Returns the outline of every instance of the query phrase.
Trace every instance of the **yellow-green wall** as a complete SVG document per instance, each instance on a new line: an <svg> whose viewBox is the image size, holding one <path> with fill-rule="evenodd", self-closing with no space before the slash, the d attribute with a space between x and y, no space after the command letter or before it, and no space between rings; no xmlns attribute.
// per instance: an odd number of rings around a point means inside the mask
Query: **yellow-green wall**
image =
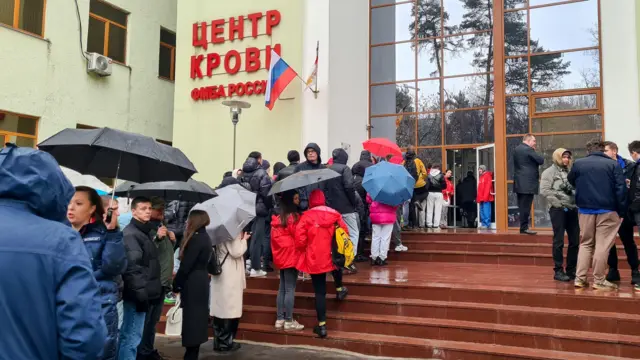
<svg viewBox="0 0 640 360"><path fill-rule="evenodd" d="M194 80L190 77L191 56L216 52L223 55L232 48L243 53L248 46L263 49L269 44L281 44L283 58L295 69L302 69L302 22L303 2L290 0L232 1L191 0L179 2L178 9L175 92L173 138L173 144L184 151L200 172L193 177L215 187L220 181L223 173L232 169L233 129L228 108L222 105L222 101L230 98L196 102L191 99L192 88L267 79L268 72L265 68L265 50L260 55L263 70L250 74L242 71L234 75L225 74L222 65L211 78L207 78L205 61L202 66L205 77ZM237 144L236 167L241 167L249 151L258 150L273 164L277 161L286 162L286 154L289 149L299 149L301 140L301 81L295 79L270 112L264 105L264 95L242 97L237 99L251 102L252 108L244 110L237 128ZM266 26L263 17L259 25L259 36L255 39L251 37L251 23L245 18L245 37L243 41L227 41L223 44L209 44L207 50L192 47L192 27L194 23L207 22L222 18L226 19L258 12L264 14L269 10L278 10L281 14L281 22L274 29L271 37L264 35ZM225 37L229 31L225 23Z"/></svg>

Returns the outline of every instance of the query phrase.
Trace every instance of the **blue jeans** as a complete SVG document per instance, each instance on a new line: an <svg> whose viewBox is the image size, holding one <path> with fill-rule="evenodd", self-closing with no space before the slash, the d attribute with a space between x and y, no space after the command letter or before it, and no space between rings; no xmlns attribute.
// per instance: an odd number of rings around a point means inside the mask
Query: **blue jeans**
<svg viewBox="0 0 640 360"><path fill-rule="evenodd" d="M409 211L410 201L405 201L402 205L402 217L403 221L402 225L404 226L408 226L409 222Z"/></svg>
<svg viewBox="0 0 640 360"><path fill-rule="evenodd" d="M123 321L123 311L124 313L123 306L123 302L122 300L117 303L118 319L118 329L121 329Z"/></svg>
<svg viewBox="0 0 640 360"><path fill-rule="evenodd" d="M135 303L128 301L123 301L123 323L120 331L119 360L135 360L137 355L137 349L142 337L145 322L146 312L137 312Z"/></svg>
<svg viewBox="0 0 640 360"><path fill-rule="evenodd" d="M479 206L480 208L480 221L482 226L489 228L491 227L491 203L489 202L481 202Z"/></svg>

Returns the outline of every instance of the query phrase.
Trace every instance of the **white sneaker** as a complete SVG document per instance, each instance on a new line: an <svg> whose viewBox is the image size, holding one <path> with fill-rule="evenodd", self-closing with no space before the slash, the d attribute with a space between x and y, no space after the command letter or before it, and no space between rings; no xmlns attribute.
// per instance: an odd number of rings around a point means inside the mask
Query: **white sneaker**
<svg viewBox="0 0 640 360"><path fill-rule="evenodd" d="M284 330L287 331L296 331L303 330L304 328L304 326L298 323L298 322L294 320L290 322L285 322L284 326Z"/></svg>
<svg viewBox="0 0 640 360"><path fill-rule="evenodd" d="M408 247L407 247L403 245L399 245L402 247L402 251L404 252L408 251Z"/></svg>
<svg viewBox="0 0 640 360"><path fill-rule="evenodd" d="M285 324L285 320L277 320L275 323L275 329L279 330L283 329Z"/></svg>
<svg viewBox="0 0 640 360"><path fill-rule="evenodd" d="M267 275L267 273L266 272L262 270L258 270L256 271L255 269L251 269L250 273L250 277L263 277Z"/></svg>
<svg viewBox="0 0 640 360"><path fill-rule="evenodd" d="M408 250L408 248L407 247L402 245L398 245L397 247L396 245L395 251L398 252L404 252Z"/></svg>

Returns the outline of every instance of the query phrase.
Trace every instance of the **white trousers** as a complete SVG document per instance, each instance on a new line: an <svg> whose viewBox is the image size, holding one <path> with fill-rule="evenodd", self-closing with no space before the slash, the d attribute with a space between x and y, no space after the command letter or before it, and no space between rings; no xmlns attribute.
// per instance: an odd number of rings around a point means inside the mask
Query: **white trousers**
<svg viewBox="0 0 640 360"><path fill-rule="evenodd" d="M440 192L430 192L427 199L427 217L426 222L428 227L439 227L442 213L443 199L443 194Z"/></svg>
<svg viewBox="0 0 640 360"><path fill-rule="evenodd" d="M382 260L386 260L387 256L389 250L390 242L394 224L372 224L372 232L371 255L372 259L380 258Z"/></svg>

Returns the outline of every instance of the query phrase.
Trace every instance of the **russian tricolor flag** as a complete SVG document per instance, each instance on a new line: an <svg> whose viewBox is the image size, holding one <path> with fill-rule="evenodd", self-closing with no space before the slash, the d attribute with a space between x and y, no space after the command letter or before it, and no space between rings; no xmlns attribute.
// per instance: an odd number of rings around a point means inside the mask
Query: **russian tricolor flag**
<svg viewBox="0 0 640 360"><path fill-rule="evenodd" d="M265 106L271 111L276 101L280 95L294 78L298 76L296 72L272 49L270 62L269 75L267 82L267 86L265 100Z"/></svg>

